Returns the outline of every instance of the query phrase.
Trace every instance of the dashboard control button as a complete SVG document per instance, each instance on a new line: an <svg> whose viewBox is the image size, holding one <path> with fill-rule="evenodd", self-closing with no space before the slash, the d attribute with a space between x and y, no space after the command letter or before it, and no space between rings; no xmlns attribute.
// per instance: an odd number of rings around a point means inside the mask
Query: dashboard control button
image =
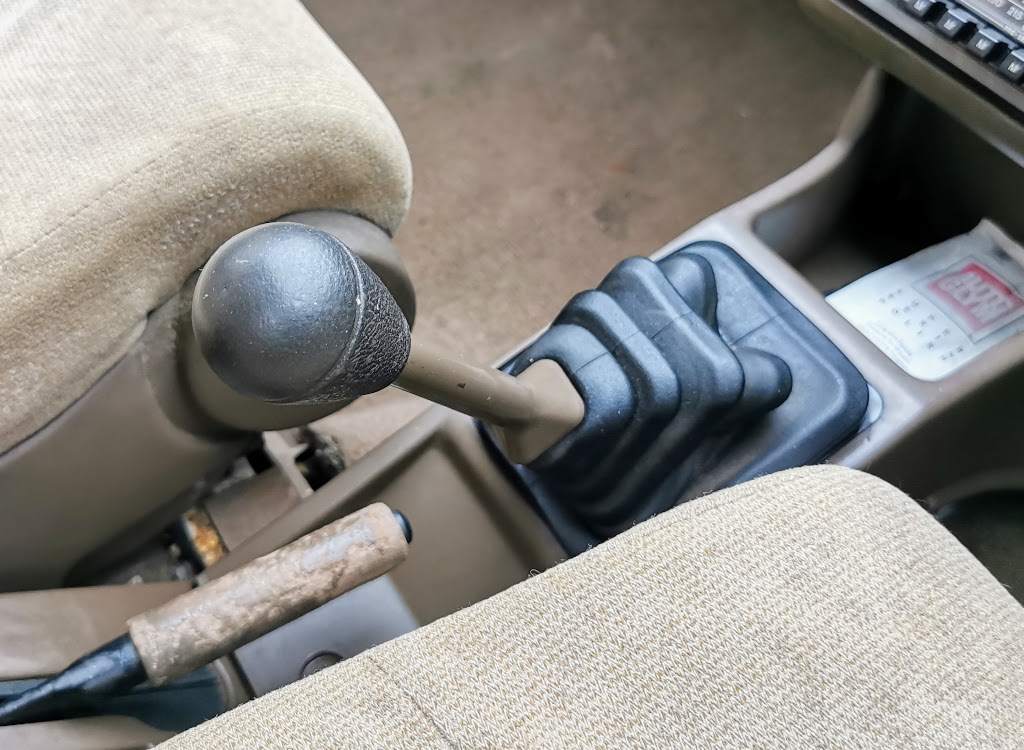
<svg viewBox="0 0 1024 750"><path fill-rule="evenodd" d="M1024 50L1015 50L1005 57L999 66L999 70L1002 75L1013 82L1018 83L1024 80Z"/></svg>
<svg viewBox="0 0 1024 750"><path fill-rule="evenodd" d="M943 11L947 10L948 6L940 0L901 0L902 5L906 11L920 19L927 21L936 18Z"/></svg>
<svg viewBox="0 0 1024 750"><path fill-rule="evenodd" d="M937 29L945 36L954 41L958 41L967 38L977 31L978 21L972 15L960 10L951 10L942 15L936 23Z"/></svg>
<svg viewBox="0 0 1024 750"><path fill-rule="evenodd" d="M988 61L994 59L1004 51L1007 45L1006 40L996 32L990 29L985 28L977 31L966 44L966 49L976 57L984 61Z"/></svg>

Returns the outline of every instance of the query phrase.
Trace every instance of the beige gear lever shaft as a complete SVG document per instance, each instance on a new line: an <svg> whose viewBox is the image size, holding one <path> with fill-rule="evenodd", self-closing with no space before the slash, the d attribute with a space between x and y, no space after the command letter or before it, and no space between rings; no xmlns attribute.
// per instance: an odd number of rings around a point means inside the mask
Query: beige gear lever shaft
<svg viewBox="0 0 1024 750"><path fill-rule="evenodd" d="M406 367L393 385L401 389L490 423L508 457L516 463L525 464L534 460L579 424L584 418L584 402L560 366L552 360L539 360L516 378L494 368L474 366L444 354L414 340Z"/></svg>

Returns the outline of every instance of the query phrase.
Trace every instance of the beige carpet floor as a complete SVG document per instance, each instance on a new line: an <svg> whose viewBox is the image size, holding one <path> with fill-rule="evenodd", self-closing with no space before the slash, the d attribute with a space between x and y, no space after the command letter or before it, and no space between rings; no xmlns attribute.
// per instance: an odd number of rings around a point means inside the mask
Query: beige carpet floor
<svg viewBox="0 0 1024 750"><path fill-rule="evenodd" d="M413 158L415 181L412 209L397 238L418 293L417 335L477 363L490 363L548 322L575 292L591 287L621 258L650 253L700 219L784 175L828 143L865 64L804 19L793 0L306 0L309 9L379 92L403 130ZM423 408L418 399L393 391L365 399L320 424L338 439L349 457L355 459Z"/></svg>

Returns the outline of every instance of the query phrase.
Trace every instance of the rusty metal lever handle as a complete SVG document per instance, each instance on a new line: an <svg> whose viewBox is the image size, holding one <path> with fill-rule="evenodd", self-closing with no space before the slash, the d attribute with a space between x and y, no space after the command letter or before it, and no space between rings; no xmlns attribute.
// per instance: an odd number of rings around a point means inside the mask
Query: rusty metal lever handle
<svg viewBox="0 0 1024 750"><path fill-rule="evenodd" d="M137 650L149 681L155 686L179 678L357 587L390 571L408 556L407 529L386 505L377 503L342 518L248 564L128 621L128 633Z"/></svg>
<svg viewBox="0 0 1024 750"><path fill-rule="evenodd" d="M313 532L230 573L128 621L128 633L87 654L60 673L0 703L0 726L58 717L74 711L93 697L121 692L147 680L155 686L183 676L360 585L386 573L405 559L412 533L405 517L382 504L374 504Z"/></svg>

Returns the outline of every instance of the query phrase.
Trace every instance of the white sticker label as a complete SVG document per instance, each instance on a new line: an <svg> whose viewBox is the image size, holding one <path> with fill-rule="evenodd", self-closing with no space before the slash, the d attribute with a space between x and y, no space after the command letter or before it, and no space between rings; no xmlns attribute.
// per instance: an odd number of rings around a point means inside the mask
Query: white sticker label
<svg viewBox="0 0 1024 750"><path fill-rule="evenodd" d="M945 377L993 346L1024 330L1024 268L984 234L974 233L930 248L868 275L829 296L828 302L906 372L922 380L934 381Z"/></svg>

